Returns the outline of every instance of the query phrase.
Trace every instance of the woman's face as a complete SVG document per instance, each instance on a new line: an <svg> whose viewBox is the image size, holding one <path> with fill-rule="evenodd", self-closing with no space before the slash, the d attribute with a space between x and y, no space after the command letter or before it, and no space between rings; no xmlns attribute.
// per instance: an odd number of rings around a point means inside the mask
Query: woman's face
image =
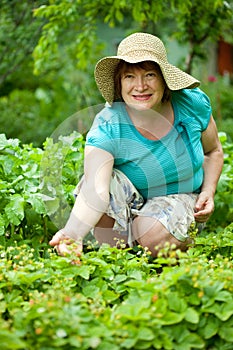
<svg viewBox="0 0 233 350"><path fill-rule="evenodd" d="M137 65L131 65L126 68L121 75L121 94L122 98L126 104L136 108L144 110L147 109L159 109L162 103L162 99L164 94L165 86L166 86L162 75L160 71L156 66L146 67L142 68Z"/></svg>

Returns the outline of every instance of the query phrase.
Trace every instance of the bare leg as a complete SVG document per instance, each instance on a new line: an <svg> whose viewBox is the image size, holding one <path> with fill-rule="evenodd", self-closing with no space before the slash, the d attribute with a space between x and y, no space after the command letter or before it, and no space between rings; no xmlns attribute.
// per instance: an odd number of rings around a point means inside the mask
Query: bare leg
<svg viewBox="0 0 233 350"><path fill-rule="evenodd" d="M122 235L118 233L119 232L112 229L112 228L114 224L114 219L104 214L97 224L96 225L94 229L94 235L99 244L106 243L113 247L117 245L117 242L121 241L122 243L127 244L127 236Z"/></svg>
<svg viewBox="0 0 233 350"><path fill-rule="evenodd" d="M192 242L191 239L188 239L184 242L177 240L174 236L170 234L164 226L157 220L153 218L149 217L139 217L139 216L134 219L132 228L134 237L137 241L142 247L147 247L152 254L153 258L157 256L159 249L163 248L167 242L171 245L171 244L175 244L177 249L179 249L183 251L187 250L189 244Z"/></svg>

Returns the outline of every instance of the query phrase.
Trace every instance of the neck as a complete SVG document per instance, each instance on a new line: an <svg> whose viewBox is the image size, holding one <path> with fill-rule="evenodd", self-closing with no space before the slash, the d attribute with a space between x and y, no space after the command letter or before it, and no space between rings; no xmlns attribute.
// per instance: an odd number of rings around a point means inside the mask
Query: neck
<svg viewBox="0 0 233 350"><path fill-rule="evenodd" d="M126 108L129 115L134 124L139 126L142 125L147 125L156 122L161 119L166 119L171 123L173 124L174 118L172 106L169 100L168 102L160 103L160 104L153 107L153 109L139 109L135 108L135 106L126 105Z"/></svg>

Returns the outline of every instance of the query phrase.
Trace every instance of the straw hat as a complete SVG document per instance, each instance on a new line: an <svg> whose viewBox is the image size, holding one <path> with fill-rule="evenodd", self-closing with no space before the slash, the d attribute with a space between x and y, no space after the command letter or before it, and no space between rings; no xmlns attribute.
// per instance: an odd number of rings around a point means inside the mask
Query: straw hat
<svg viewBox="0 0 233 350"><path fill-rule="evenodd" d="M144 61L151 61L155 62L160 66L162 73L167 85L170 90L178 90L186 88L193 88L199 86L200 82L190 75L170 64L167 60L167 54L163 42L157 37L153 35L145 33L135 33L122 40L118 47L117 56L110 56L103 58L97 62L95 69L95 79L98 87L102 95L107 102L111 104L116 97L114 93L114 77L116 68L121 59L122 60L131 63L138 63Z"/></svg>

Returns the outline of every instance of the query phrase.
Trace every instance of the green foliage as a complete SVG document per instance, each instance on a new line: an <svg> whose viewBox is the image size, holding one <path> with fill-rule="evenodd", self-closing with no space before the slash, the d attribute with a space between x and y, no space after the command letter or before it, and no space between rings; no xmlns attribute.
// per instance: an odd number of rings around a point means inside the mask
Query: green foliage
<svg viewBox="0 0 233 350"><path fill-rule="evenodd" d="M69 117L80 111L85 107L90 105L94 105L95 101L98 101L97 92L93 89L94 81L88 80L87 75L78 71L72 71L71 67L67 67L66 70L56 74L56 79L54 82L55 75L51 73L47 78L39 82L38 86L34 86L32 90L24 89L18 89L14 90L8 95L0 97L0 107L1 111L0 118L1 130L7 134L7 138L16 138L20 139L22 143L27 144L33 143L34 146L42 146L44 140L52 134L60 124ZM87 89L92 89L93 93L89 94Z"/></svg>
<svg viewBox="0 0 233 350"><path fill-rule="evenodd" d="M204 1L200 0L185 1L181 0L172 0L173 8L172 15L176 17L177 29L174 36L182 43L186 42L189 46L189 54L187 58L187 72L191 73L193 64L194 58L207 59L206 52L204 44L210 40L215 42L221 38L219 37L227 37L229 40L228 31L231 30L233 21L233 5L230 1L220 0L208 0Z"/></svg>
<svg viewBox="0 0 233 350"><path fill-rule="evenodd" d="M233 141L233 127L232 129L233 121L232 115L233 105L233 89L227 77L213 76L208 79L214 81L207 81L203 80L201 87L203 90L210 98L213 111L213 117L214 115L219 130L226 132L231 141Z"/></svg>
<svg viewBox="0 0 233 350"><path fill-rule="evenodd" d="M71 196L72 190L77 182L77 178L82 170L83 141L83 137L76 132L68 138L62 138L54 145L52 139L48 139L45 144L45 149L35 148L31 145L20 145L19 139L11 139L7 140L4 134L0 134L0 176L1 180L0 185L1 200L0 209L0 234L3 240L4 234L7 239L33 239L43 241L47 241L56 228L50 217L54 212L61 214L61 200L71 203L72 199ZM44 190L48 188L51 189L49 193ZM48 161L48 151L51 157ZM46 207L45 203L49 203ZM56 179L57 183L53 182Z"/></svg>
<svg viewBox="0 0 233 350"><path fill-rule="evenodd" d="M3 0L0 4L2 33L0 37L0 103L1 112L0 121L2 132L6 133L8 138L18 138L24 143L32 143L36 146L41 146L44 141L64 119L88 106L93 106L103 101L94 82L93 71L96 60L111 47L111 27L115 26L114 35L119 38L136 30L141 30L154 33L160 36L171 36L175 33L180 33L182 39L195 28L206 28L207 20L203 20L203 16L189 15L198 3L198 11L217 17L217 26L212 26L208 34L218 30L224 38L227 32L227 25L231 24L231 6L225 1L215 0L212 7L209 2L175 1L115 1L102 0L98 2L84 1L35 1L31 2L14 0L10 1ZM221 105L225 116L231 114L230 95L227 104L225 101L228 95L228 91L221 95ZM33 75L32 50L34 54L34 72L40 75ZM186 19L188 28L178 22ZM192 24L194 20L200 22ZM172 9L168 13L167 8Z"/></svg>
<svg viewBox="0 0 233 350"><path fill-rule="evenodd" d="M40 188L41 193L43 193L44 202L46 206L48 214L55 225L60 228L64 226L70 213L71 207L74 203L74 197L72 193L80 178L83 173L83 163L84 139L82 135L75 132L68 136L60 137L56 143L50 137L45 143L45 150L41 161L40 174L41 181Z"/></svg>
<svg viewBox="0 0 233 350"><path fill-rule="evenodd" d="M24 1L10 0L12 1L5 0L1 0L0 9L1 12L0 21L1 30L0 35L0 86L16 71L21 69L23 62L30 62L31 58L30 56L33 51L39 37L42 25L44 21L38 18L33 18L32 13L33 9L43 3L45 4L45 1Z"/></svg>
<svg viewBox="0 0 233 350"><path fill-rule="evenodd" d="M217 191L215 197L215 212L211 219L209 226L213 229L212 230L216 227L221 226L223 227L232 222L233 222L233 144L227 141L226 134L220 132L220 138L223 146L224 156L224 164L222 173L217 187Z"/></svg>
<svg viewBox="0 0 233 350"><path fill-rule="evenodd" d="M101 13L104 22L108 23L110 27L117 25L122 24L125 17L130 19L131 25L130 27L133 31L133 24L136 23L139 30L146 30L152 23L154 28L161 25L163 20L168 20L176 25L172 26L170 35L175 33L178 39L183 43L188 43L190 46L190 53L187 69L190 73L192 66L193 57L203 57L205 50L202 45L209 39L216 40L221 36L224 37L232 26L233 10L231 3L223 0L209 0L204 2L200 0L190 1L177 0L163 1L165 0L145 2L141 0L117 1L110 2L107 0L102 0L97 3L89 1L70 2L63 0L64 1L54 2L49 5L41 7L35 10L35 15L48 21L43 28L43 32L39 42L34 52L35 64L35 68L37 72L44 71L43 63L49 64L51 57L58 54L59 43L64 29L68 26L76 23L76 30L73 39L78 38L75 50L80 65L83 69L87 64L92 63L92 59L98 51L98 46L99 42L96 37L96 31L99 18L98 14ZM167 8L171 11L168 13Z"/></svg>
<svg viewBox="0 0 233 350"><path fill-rule="evenodd" d="M84 137L76 132L56 138L55 133L53 138L47 138L43 148L36 148L31 145L21 145L19 139L7 139L4 134L0 134L0 176L1 180L0 185L1 200L0 209L0 235L10 237L17 237L27 239L35 238L46 242L56 228L63 227L67 219L74 201L73 191L83 172L83 163ZM226 134L220 133L220 138L223 146L225 157L224 165L215 197L215 211L207 225L206 230L215 232L219 226L224 227L233 221L233 170L232 166L233 162L233 145L227 139ZM89 110L84 114L83 122L88 119ZM71 117L71 124L67 128L67 132L73 129ZM65 130L58 129L57 135L62 134ZM66 127L61 124L61 129ZM83 121L78 118L78 122ZM77 123L77 119L73 120Z"/></svg>
<svg viewBox="0 0 233 350"><path fill-rule="evenodd" d="M73 133L67 136L57 137L47 139L43 149L27 145L21 145L18 139L6 139L4 134L0 135L0 190L1 194L0 223L0 294L1 346L2 350L21 349L35 350L48 349L88 349L106 350L110 347L116 350L137 349L162 349L173 350L194 349L231 350L233 343L232 333L233 327L233 264L233 223L223 229L219 227L211 232L203 231L201 235L194 238L195 243L185 254L167 245L156 259L152 259L147 250L140 247L127 248L119 242L120 248L111 248L106 245L97 247L95 242L86 242L82 255L78 258L72 254L61 258L46 244L56 228L54 224L61 224L60 218L66 216L74 200L72 192L83 171L83 136L77 133ZM217 201L215 218L223 225L232 218L232 184L232 144L228 142L225 134L220 134L225 154L224 169L216 195ZM225 217L219 212L221 205L228 206L223 209L229 216Z"/></svg>
<svg viewBox="0 0 233 350"><path fill-rule="evenodd" d="M29 143L35 140L35 144L40 144L44 139L44 135L43 124L41 123L40 112L40 107L37 99L36 98L35 94L27 90L14 90L7 96L0 98L0 108L1 110L0 121L2 129L7 131L7 138L17 138L21 139L25 143Z"/></svg>
<svg viewBox="0 0 233 350"><path fill-rule="evenodd" d="M204 253L208 258L215 259L217 255L222 255L226 257L229 257L233 255L233 243L232 239L233 231L233 220L232 223L224 229L223 228L219 229L218 227L217 232L212 232L208 234L206 234L206 232L203 233L195 239L195 243L199 252Z"/></svg>
<svg viewBox="0 0 233 350"><path fill-rule="evenodd" d="M2 1L0 7L1 14L0 21L2 30L0 36L0 105L1 113L0 117L1 131L7 134L7 138L19 138L24 144L32 142L36 146L42 146L44 140L52 134L57 127L68 117L88 106L96 105L101 99L93 80L93 67L89 65L86 72L77 69L77 59L75 49L77 43L72 34L76 33L75 22L73 27L63 31L59 48L59 57L50 54L50 61L49 68L46 64L46 58L42 61L43 73L39 76L33 75L33 58L31 54L39 38L42 25L46 23L46 19L40 19L33 16L34 10L42 5L47 6L47 1L13 1ZM83 40L85 34L83 28L78 38L83 56L86 62L86 49Z"/></svg>
<svg viewBox="0 0 233 350"><path fill-rule="evenodd" d="M34 10L35 17L42 18L46 18L47 21L43 28L43 32L35 49L33 54L35 62L34 72L37 74L46 71L47 67L51 67L51 62L59 60L59 47L62 46L66 50L65 52L73 59L75 58L77 62L76 68L80 68L83 70L91 64L93 65L97 53L99 53L102 46L98 40L96 30L96 20L98 17L98 7L93 3L82 4L79 2L61 1L63 2L56 2L49 5L44 5Z"/></svg>
<svg viewBox="0 0 233 350"><path fill-rule="evenodd" d="M231 349L233 344L232 331L233 324L232 295L233 268L232 261L232 254L223 250L210 259L211 251L205 248L206 241L197 238L197 247L190 248L186 254L167 247L156 260L152 260L147 252L141 249L126 249L110 248L105 244L97 250L90 246L79 259L72 257L60 257L50 250L39 246L33 248L22 242L18 244L14 243L6 248L0 247L1 260L0 267L0 285L1 345L3 350L14 349L95 349L100 350L112 348L116 350L137 349L165 349L169 350L198 349ZM219 241L225 236L232 241L232 225L219 235ZM44 257L39 257L44 250ZM221 247L225 247L222 240ZM213 238L209 237L209 243Z"/></svg>

